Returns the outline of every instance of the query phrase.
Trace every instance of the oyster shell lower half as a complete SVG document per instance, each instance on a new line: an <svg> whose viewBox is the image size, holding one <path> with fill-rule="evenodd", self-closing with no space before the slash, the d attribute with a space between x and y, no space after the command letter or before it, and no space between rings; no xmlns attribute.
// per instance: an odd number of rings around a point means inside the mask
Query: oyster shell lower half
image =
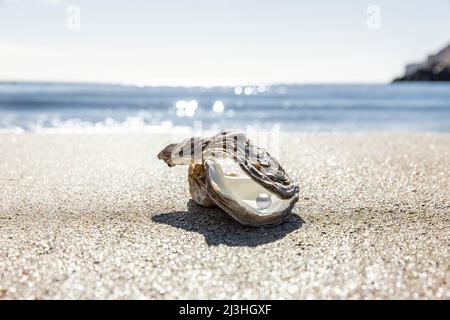
<svg viewBox="0 0 450 320"><path fill-rule="evenodd" d="M196 138L187 139L180 143L169 145L158 154L158 158L164 160L170 167L176 165L189 165L188 176L190 191L193 200L200 205L207 207L218 206L243 225L259 226L279 223L290 214L299 197L299 188L288 176L276 159L272 157L263 149L256 146L241 133L224 131L214 136L206 139Z"/></svg>

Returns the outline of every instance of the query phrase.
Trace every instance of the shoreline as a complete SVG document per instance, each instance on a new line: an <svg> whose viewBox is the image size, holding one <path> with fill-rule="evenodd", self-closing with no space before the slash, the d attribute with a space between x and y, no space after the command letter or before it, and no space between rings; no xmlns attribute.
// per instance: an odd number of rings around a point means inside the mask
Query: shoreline
<svg viewBox="0 0 450 320"><path fill-rule="evenodd" d="M204 209L190 202L187 187L187 167L169 168L155 155L177 135L157 134L22 134L0 133L0 271L0 298L51 299L89 298L212 299L275 299L332 298L448 299L448 214L450 210L450 133L406 133L280 132L280 161L289 175L300 184L300 199L289 219L281 225L270 228L243 228L218 209Z"/></svg>

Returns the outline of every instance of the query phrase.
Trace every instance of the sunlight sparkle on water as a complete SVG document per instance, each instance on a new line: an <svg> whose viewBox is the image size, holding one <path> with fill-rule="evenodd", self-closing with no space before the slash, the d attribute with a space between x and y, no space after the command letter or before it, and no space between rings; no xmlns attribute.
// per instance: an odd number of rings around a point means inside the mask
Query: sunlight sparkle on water
<svg viewBox="0 0 450 320"><path fill-rule="evenodd" d="M254 91L252 87L246 87L244 90L244 94L246 95L250 95L254 93Z"/></svg>
<svg viewBox="0 0 450 320"><path fill-rule="evenodd" d="M183 116L189 117L193 117L198 107L198 102L195 100L186 101L184 100L180 100L176 102L176 113L178 117L185 117Z"/></svg>
<svg viewBox="0 0 450 320"><path fill-rule="evenodd" d="M222 101L218 100L213 104L212 110L217 113L221 113L223 112L225 107Z"/></svg>
<svg viewBox="0 0 450 320"><path fill-rule="evenodd" d="M236 95L241 95L243 91L242 87L241 87L237 86L239 87L235 87L234 92Z"/></svg>

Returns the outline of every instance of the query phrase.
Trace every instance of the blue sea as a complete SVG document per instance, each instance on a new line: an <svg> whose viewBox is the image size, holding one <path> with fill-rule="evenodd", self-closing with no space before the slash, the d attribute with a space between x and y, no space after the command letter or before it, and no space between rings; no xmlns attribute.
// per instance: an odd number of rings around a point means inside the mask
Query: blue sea
<svg viewBox="0 0 450 320"><path fill-rule="evenodd" d="M270 129L276 127L283 131L310 131L409 132L450 132L450 83L425 83L370 85L270 85L226 87L146 87L118 85L46 83L0 83L0 132L131 132L169 130L180 128L193 127L194 123L201 123L203 129L243 129L249 127Z"/></svg>

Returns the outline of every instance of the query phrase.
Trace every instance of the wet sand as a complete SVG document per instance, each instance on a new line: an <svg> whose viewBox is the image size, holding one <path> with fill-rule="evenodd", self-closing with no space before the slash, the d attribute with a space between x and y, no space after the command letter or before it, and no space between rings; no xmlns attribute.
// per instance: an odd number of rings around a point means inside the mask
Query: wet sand
<svg viewBox="0 0 450 320"><path fill-rule="evenodd" d="M186 178L187 167L169 168L155 157L159 150L171 141L168 135L84 135L0 134L0 298L51 299L66 298L148 298L152 299L177 298L197 299L208 298L281 299L326 298L428 298L449 299L450 134L306 134L282 135L280 160L291 177L300 184L301 195L292 215L284 224L269 228L252 228L240 226L219 209L203 209L189 201Z"/></svg>

